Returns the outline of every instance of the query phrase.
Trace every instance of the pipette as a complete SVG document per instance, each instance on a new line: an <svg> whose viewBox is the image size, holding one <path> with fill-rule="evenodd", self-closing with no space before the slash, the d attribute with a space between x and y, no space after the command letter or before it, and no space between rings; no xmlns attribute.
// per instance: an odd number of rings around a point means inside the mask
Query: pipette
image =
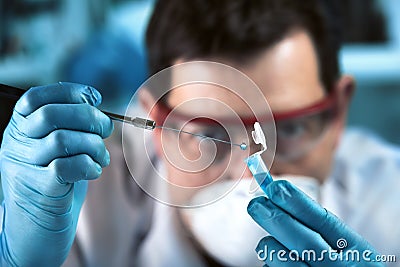
<svg viewBox="0 0 400 267"><path fill-rule="evenodd" d="M156 122L152 120L138 117L130 117L101 110L105 114L113 120L125 123L127 123L136 127L148 130L153 130L156 128L162 128L160 129L175 131L175 132L188 134L202 138L224 143L234 146L237 146L243 150L247 150L247 144L244 143L240 144L233 143L228 141L215 138L207 136L186 131L167 127L160 126L156 125ZM4 84L0 84L0 96L16 100L20 98L26 91L22 89Z"/></svg>

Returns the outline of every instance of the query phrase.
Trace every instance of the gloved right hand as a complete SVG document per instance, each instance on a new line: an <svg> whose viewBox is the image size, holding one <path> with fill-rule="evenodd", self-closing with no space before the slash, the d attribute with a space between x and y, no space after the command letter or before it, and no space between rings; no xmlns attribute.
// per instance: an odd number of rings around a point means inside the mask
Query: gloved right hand
<svg viewBox="0 0 400 267"><path fill-rule="evenodd" d="M376 251L366 240L333 214L325 209L294 185L286 180L270 182L263 190L268 198L262 196L252 199L248 206L248 212L255 221L270 234L259 241L256 249L258 257L268 266L313 266L334 267L338 266L382 267L381 257Z"/></svg>
<svg viewBox="0 0 400 267"><path fill-rule="evenodd" d="M16 104L11 120L5 131L0 152L0 166L2 185L4 194L2 230L0 248L1 255L0 266L60 266L67 256L75 235L78 216L86 193L87 181L99 177L103 168L109 164L110 157L102 139L107 137L112 133L113 125L110 118L94 107L101 103L101 95L92 87L71 83L60 83L53 85L32 88L25 93Z"/></svg>

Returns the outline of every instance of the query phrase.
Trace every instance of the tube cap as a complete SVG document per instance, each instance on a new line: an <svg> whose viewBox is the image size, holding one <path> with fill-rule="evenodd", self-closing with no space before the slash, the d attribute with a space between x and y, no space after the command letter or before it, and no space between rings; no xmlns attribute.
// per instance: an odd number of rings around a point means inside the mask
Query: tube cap
<svg viewBox="0 0 400 267"><path fill-rule="evenodd" d="M255 122L254 125L254 129L252 132L252 136L253 140L256 144L260 144L262 145L262 149L260 152L260 153L264 152L267 148L266 139L263 131L259 123L260 122Z"/></svg>

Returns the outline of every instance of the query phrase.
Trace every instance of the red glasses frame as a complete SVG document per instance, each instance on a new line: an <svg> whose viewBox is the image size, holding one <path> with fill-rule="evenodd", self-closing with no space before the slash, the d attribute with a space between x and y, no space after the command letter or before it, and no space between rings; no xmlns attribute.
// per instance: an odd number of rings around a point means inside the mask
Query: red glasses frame
<svg viewBox="0 0 400 267"><path fill-rule="evenodd" d="M275 122L291 119L319 113L331 109L338 110L339 106L339 99L338 95L335 91L323 99L309 106L299 109L286 112L274 113L272 114ZM168 115L173 109L161 102L158 102L156 105L159 110L157 119L155 118L157 125L162 125ZM195 120L196 123L207 124L215 124L216 121L214 119L206 118L202 117L194 119L187 115L183 114L175 113L176 118L181 119L185 121L191 121ZM271 118L260 118L258 121L257 118L253 116L247 117L241 117L241 122L246 126L252 126L256 121L263 122L271 120ZM221 120L218 120L219 123L238 124L238 119L221 118Z"/></svg>

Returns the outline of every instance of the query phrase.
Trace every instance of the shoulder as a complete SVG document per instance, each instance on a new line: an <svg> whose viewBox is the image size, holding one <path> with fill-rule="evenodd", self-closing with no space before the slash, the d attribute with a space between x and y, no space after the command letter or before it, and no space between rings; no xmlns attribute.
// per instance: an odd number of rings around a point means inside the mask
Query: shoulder
<svg viewBox="0 0 400 267"><path fill-rule="evenodd" d="M400 169L400 147L385 141L373 133L364 129L350 128L344 132L337 151L336 158L339 160L346 162L354 167L360 168L368 166L375 167L380 169L390 163Z"/></svg>
<svg viewBox="0 0 400 267"><path fill-rule="evenodd" d="M399 242L400 230L397 226L400 216L400 207L398 204L398 198L400 190L400 148L383 140L372 133L364 130L356 129L349 129L344 133L337 151L333 172L330 181L334 188L332 192L329 204L333 206L335 211L352 227L361 234L375 246L379 250L387 253L398 250Z"/></svg>
<svg viewBox="0 0 400 267"><path fill-rule="evenodd" d="M330 181L337 185L345 191L354 195L358 192L362 195L369 192L374 195L378 188L384 191L395 191L400 192L400 148L393 144L386 142L372 133L361 129L347 129L343 135L336 153Z"/></svg>

